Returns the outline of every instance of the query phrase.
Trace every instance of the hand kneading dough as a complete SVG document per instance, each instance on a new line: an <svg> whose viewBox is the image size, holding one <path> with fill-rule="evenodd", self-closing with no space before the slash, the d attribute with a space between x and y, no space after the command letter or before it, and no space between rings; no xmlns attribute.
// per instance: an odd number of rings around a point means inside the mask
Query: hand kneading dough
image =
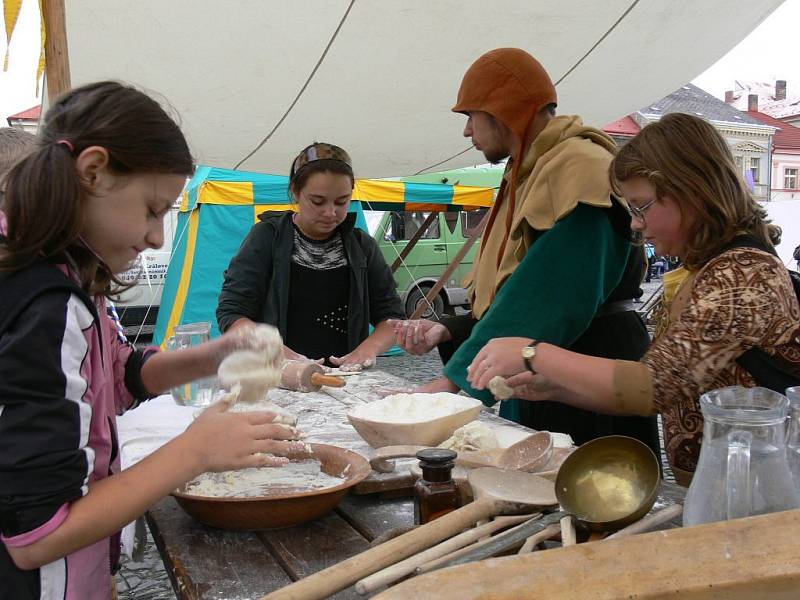
<svg viewBox="0 0 800 600"><path fill-rule="evenodd" d="M248 345L259 349L236 350L224 359L217 370L220 383L225 389L230 390L238 384L240 388L237 400L244 402L256 402L262 399L269 389L277 386L280 381L282 357L282 340L276 328L268 325L260 325L243 331L241 335L247 339Z"/></svg>
<svg viewBox="0 0 800 600"><path fill-rule="evenodd" d="M439 447L451 449L457 452L464 451L493 450L499 448L499 443L495 434L488 426L481 422L477 421L473 421L455 430L452 437L443 442Z"/></svg>
<svg viewBox="0 0 800 600"><path fill-rule="evenodd" d="M514 392L513 388L508 385L505 378L499 375L497 375L490 380L488 386L489 390L497 400L506 400L512 398Z"/></svg>

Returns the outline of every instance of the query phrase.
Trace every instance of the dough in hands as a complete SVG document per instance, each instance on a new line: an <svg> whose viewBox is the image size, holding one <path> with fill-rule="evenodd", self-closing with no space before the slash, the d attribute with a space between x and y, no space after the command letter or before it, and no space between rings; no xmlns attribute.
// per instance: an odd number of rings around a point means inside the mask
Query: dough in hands
<svg viewBox="0 0 800 600"><path fill-rule="evenodd" d="M452 437L441 443L439 447L451 449L457 452L466 451L493 450L499 448L499 442L495 433L485 424L479 421L473 421L455 430Z"/></svg>
<svg viewBox="0 0 800 600"><path fill-rule="evenodd" d="M242 402L257 402L263 398L268 390L278 385L281 377L282 352L283 344L281 337L276 328L269 325L260 325L242 331L248 347L257 349L244 349L235 351L225 358L219 366L217 374L221 385L230 392L238 384L240 389L236 399Z"/></svg>
<svg viewBox="0 0 800 600"><path fill-rule="evenodd" d="M497 375L490 380L488 384L488 388L495 398L500 401L507 400L513 397L514 392L513 388L506 383L506 379L502 375Z"/></svg>

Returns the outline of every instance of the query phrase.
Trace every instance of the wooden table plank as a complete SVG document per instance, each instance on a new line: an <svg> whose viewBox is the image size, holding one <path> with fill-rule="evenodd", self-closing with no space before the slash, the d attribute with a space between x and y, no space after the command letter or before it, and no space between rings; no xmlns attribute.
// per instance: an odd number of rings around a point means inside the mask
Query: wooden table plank
<svg viewBox="0 0 800 600"><path fill-rule="evenodd" d="M172 497L168 497L147 512L148 525L164 562L178 600L198 600L224 597L228 600L247 600L260 597L268 591L288 585L292 581L261 541L252 533L217 530L200 524L190 517L180 508Z"/></svg>
<svg viewBox="0 0 800 600"><path fill-rule="evenodd" d="M800 509L609 540L516 556L492 559L433 572L402 583L377 596L381 600L406 600L450 597L462 600L513 600L533 597L540 598L653 599L679 598L683 600L795 600L800 588L800 558L797 551L797 540L800 535Z"/></svg>
<svg viewBox="0 0 800 600"><path fill-rule="evenodd" d="M323 517L302 525L283 529L256 532L256 536L264 543L277 558L282 567L294 580L301 579L368 549L369 545L367 540L338 514L333 512ZM330 597L340 599L360 598L353 588Z"/></svg>
<svg viewBox="0 0 800 600"><path fill-rule="evenodd" d="M357 495L348 494L335 510L367 539L371 541L386 532L393 529L411 527L414 523L414 515L413 502L410 497L383 499L372 496Z"/></svg>

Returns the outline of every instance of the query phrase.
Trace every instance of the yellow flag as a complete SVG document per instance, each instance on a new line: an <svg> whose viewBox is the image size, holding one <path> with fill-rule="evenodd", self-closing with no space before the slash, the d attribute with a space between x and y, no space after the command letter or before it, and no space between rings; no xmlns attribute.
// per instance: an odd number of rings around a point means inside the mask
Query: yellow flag
<svg viewBox="0 0 800 600"><path fill-rule="evenodd" d="M37 69L36 84L36 96L39 97L39 87L41 79L45 69L45 53L46 31L43 6L42 5L42 0L39 0L41 37L41 44L39 61Z"/></svg>
<svg viewBox="0 0 800 600"><path fill-rule="evenodd" d="M3 70L8 71L9 53L10 44L13 32L16 26L17 21L21 8L22 0L3 0L3 9L6 35L7 39L7 47L4 59L4 65Z"/></svg>

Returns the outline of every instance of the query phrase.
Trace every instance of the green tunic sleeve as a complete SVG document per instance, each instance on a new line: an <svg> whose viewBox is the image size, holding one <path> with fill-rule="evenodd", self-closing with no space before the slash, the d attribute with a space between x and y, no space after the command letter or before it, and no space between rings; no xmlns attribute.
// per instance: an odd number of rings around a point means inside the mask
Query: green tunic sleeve
<svg viewBox="0 0 800 600"><path fill-rule="evenodd" d="M474 390L466 380L466 369L478 352L490 339L498 337L529 337L564 347L570 347L588 327L597 310L621 280L631 246L630 242L615 233L604 209L579 204L574 210L536 240L512 275L501 288L491 306L474 328L470 336L459 348L444 369L445 375L463 390L490 406L496 402L489 390ZM519 399L502 403L500 415L519 422Z"/></svg>

